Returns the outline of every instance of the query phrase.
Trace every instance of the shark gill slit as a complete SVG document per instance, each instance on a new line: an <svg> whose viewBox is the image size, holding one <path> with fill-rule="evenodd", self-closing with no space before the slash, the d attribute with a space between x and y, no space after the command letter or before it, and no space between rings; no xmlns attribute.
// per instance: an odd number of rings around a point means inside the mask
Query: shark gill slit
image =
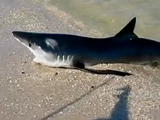
<svg viewBox="0 0 160 120"><path fill-rule="evenodd" d="M75 56L69 55L57 55L56 61L60 63L60 62L64 63L68 63L72 62L72 61L74 57Z"/></svg>

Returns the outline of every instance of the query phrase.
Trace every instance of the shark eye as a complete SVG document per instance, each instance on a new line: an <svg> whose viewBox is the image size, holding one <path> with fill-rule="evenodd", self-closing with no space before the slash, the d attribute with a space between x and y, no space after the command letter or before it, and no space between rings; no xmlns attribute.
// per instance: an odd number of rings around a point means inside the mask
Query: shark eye
<svg viewBox="0 0 160 120"><path fill-rule="evenodd" d="M29 43L29 47L31 47L31 43L29 41L28 45Z"/></svg>

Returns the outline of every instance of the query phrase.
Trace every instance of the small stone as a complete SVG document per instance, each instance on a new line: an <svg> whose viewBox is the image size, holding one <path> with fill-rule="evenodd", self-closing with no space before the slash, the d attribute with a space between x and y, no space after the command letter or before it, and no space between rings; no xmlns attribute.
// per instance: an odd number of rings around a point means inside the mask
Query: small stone
<svg viewBox="0 0 160 120"><path fill-rule="evenodd" d="M22 70L21 74L25 74L24 70L23 72Z"/></svg>
<svg viewBox="0 0 160 120"><path fill-rule="evenodd" d="M55 74L56 75L58 75L57 71Z"/></svg>
<svg viewBox="0 0 160 120"><path fill-rule="evenodd" d="M96 87L95 86L91 86L92 89Z"/></svg>
<svg viewBox="0 0 160 120"><path fill-rule="evenodd" d="M26 76L29 76L29 74L26 74Z"/></svg>
<svg viewBox="0 0 160 120"><path fill-rule="evenodd" d="M8 80L11 80L11 77L9 77Z"/></svg>

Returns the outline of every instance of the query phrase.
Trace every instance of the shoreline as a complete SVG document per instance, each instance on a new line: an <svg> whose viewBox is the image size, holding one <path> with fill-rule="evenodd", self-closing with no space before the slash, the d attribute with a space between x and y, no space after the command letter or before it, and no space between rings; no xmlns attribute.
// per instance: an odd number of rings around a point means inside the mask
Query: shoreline
<svg viewBox="0 0 160 120"><path fill-rule="evenodd" d="M58 19L65 24L70 24L70 26L71 26L84 34L84 35L96 37L102 37L102 36L107 37L110 35L106 33L104 36L101 31L99 31L96 29L92 29L88 26L84 24L82 20L75 19L74 16L73 16L66 12L62 10L61 10L56 6L55 6L48 4L48 2L41 0L42 1L34 0L37 2L35 3L41 4L45 7L44 8L50 12L52 12L53 16L54 16Z"/></svg>
<svg viewBox="0 0 160 120"><path fill-rule="evenodd" d="M55 8L59 11L60 11L64 13L71 18L71 20L75 21L81 24L77 25L78 27L82 29L86 29L87 33L89 30L95 36L103 37L115 35L116 33L120 31L120 29L124 27L132 18L136 17L137 19L136 27L135 28L135 32L140 36L147 37L153 39L159 39L160 37L160 27L158 27L160 24L160 20L159 22L160 17L158 12L159 8L160 2L156 0L154 3L150 1L141 0L139 1L128 1L122 0L122 2L116 1L118 0L112 1L94 1L96 0L91 1L87 1L81 0L82 1L74 0L76 1L72 0L70 2L64 1L66 0L58 1L44 0L43 3L44 4L46 9L49 8L50 10ZM54 11L55 13L58 11ZM121 3L123 2L124 4Z"/></svg>

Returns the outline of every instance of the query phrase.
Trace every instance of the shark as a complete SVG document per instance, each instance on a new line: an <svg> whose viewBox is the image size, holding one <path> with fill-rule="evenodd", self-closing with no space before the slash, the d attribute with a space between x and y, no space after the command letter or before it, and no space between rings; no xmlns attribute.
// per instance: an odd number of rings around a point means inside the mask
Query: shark
<svg viewBox="0 0 160 120"><path fill-rule="evenodd" d="M160 60L160 43L157 41L137 36L134 31L136 23L136 16L114 36L101 38L97 37L91 37L71 34L53 33L28 32L22 31L11 31L15 39L26 47L32 52L35 57L33 60L35 63L39 63L43 65L51 67L66 68L77 68L85 70L89 66L93 66L98 64L123 63L128 64L151 65L156 62ZM94 72L91 70L87 69L87 71ZM110 71L111 73L114 71Z"/></svg>

